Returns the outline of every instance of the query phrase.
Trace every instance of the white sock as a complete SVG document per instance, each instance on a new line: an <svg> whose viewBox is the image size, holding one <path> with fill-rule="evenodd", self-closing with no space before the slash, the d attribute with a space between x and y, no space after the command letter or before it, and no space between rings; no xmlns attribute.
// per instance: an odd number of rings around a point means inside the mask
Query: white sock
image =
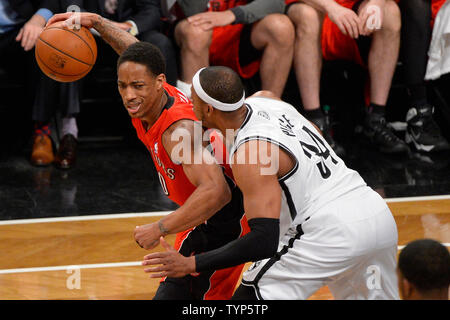
<svg viewBox="0 0 450 320"><path fill-rule="evenodd" d="M181 91L190 99L191 99L191 88L192 84L189 84L180 80L177 80L176 87Z"/></svg>
<svg viewBox="0 0 450 320"><path fill-rule="evenodd" d="M72 134L77 140L78 138L78 129L75 117L65 117L62 119L61 138L68 134Z"/></svg>

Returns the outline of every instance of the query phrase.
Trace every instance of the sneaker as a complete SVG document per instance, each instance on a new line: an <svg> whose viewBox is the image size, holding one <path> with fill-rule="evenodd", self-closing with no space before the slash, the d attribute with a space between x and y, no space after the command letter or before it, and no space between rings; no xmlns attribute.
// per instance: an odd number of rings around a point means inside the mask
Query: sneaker
<svg viewBox="0 0 450 320"><path fill-rule="evenodd" d="M363 131L365 136L378 148L380 152L385 153L401 153L408 152L409 149L406 143L395 135L393 131L387 126L385 118L383 114L372 113L368 113L365 120L364 127Z"/></svg>
<svg viewBox="0 0 450 320"><path fill-rule="evenodd" d="M314 123L321 131L323 136L327 142L329 144L336 154L336 155L340 157L345 156L345 151L343 147L336 142L333 138L331 134L331 129L329 123L330 123L329 118L330 117L326 116L322 118L312 119L309 120Z"/></svg>
<svg viewBox="0 0 450 320"><path fill-rule="evenodd" d="M434 107L428 104L420 106L416 106L409 109L406 116L407 128L405 136L405 141L409 144L413 145L417 151L429 152L446 150L450 149L450 146L448 142L442 135L440 129L437 124L433 119Z"/></svg>

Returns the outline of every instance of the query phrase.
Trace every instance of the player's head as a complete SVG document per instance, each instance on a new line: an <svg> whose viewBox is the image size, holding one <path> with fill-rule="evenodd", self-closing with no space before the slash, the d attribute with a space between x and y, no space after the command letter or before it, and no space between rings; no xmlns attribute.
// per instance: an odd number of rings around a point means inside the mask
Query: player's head
<svg viewBox="0 0 450 320"><path fill-rule="evenodd" d="M450 255L448 249L439 242L431 239L421 239L409 243L401 252L398 259L398 283L400 293L403 299L438 299L442 298L448 300L448 292L450 281Z"/></svg>
<svg viewBox="0 0 450 320"><path fill-rule="evenodd" d="M222 115L236 111L244 105L245 91L241 80L238 74L228 67L218 66L214 66L201 69L197 72L192 81L191 94L195 113L199 120L203 121L203 125L207 127L213 127L214 120L217 115Z"/></svg>
<svg viewBox="0 0 450 320"><path fill-rule="evenodd" d="M131 117L136 118L145 118L158 103L164 91L163 85L166 80L165 73L165 60L160 50L155 46L146 42L137 42L127 48L118 59L117 67L118 79L118 87L123 103Z"/></svg>

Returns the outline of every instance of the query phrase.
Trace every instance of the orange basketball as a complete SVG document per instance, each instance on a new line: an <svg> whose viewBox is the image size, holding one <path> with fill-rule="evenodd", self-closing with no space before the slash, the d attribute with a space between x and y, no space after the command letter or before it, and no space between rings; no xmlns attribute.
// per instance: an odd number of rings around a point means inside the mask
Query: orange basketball
<svg viewBox="0 0 450 320"><path fill-rule="evenodd" d="M44 29L37 40L35 50L35 54L37 62L41 70L49 77L60 82L72 82L80 79L89 73L95 63L97 55L97 46L94 38L90 31L85 27L81 27L80 30L69 28L63 25L63 22L57 22Z"/></svg>

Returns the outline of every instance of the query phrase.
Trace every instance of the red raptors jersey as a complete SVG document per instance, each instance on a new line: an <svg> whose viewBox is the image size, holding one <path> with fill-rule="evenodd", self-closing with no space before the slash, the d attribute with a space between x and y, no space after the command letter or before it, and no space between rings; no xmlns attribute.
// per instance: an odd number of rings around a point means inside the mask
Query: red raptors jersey
<svg viewBox="0 0 450 320"><path fill-rule="evenodd" d="M175 99L169 108L164 109L159 118L147 132L139 119L133 117L132 122L137 132L138 137L144 144L150 152L155 165L162 188L165 194L173 201L181 206L194 191L196 187L188 179L184 172L181 164L177 164L173 162L163 146L161 138L164 132L174 123L183 119L197 120L193 111L193 107L188 98L176 88L166 83L165 82L164 87L169 97Z"/></svg>

